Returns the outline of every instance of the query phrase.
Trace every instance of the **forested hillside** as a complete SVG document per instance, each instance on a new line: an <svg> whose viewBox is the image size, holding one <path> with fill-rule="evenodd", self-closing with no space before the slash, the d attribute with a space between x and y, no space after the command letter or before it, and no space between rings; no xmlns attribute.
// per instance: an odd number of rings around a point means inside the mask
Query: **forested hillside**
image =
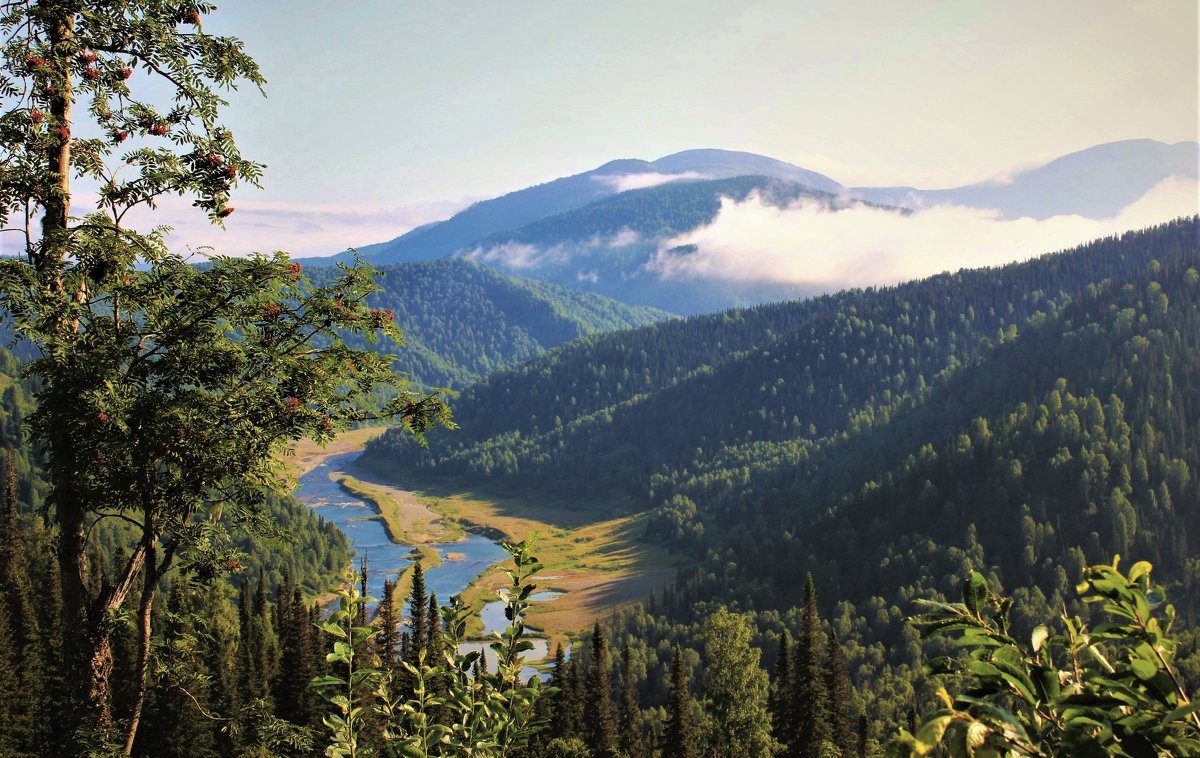
<svg viewBox="0 0 1200 758"><path fill-rule="evenodd" d="M645 325L670 318L670 314L651 308L629 305L598 295L575 291L544 282L510 277L467 260L450 259L382 266L377 281L382 290L367 298L370 307L390 310L405 335L405 345L399 346L384 336L376 349L396 353L396 368L411 375L416 382L429 386L463 387L499 369L533 359L551 347L584 335ZM337 271L331 267L307 267L306 271L317 283L327 280Z"/></svg>
<svg viewBox="0 0 1200 758"><path fill-rule="evenodd" d="M799 639L806 623L804 577L811 572L823 631L835 633L856 690L852 710L863 718L861 736L880 740L918 704L934 697L921 663L944 648L920 641L904 621L917 597L956 597L960 580L972 568L986 571L997 585L1016 589L1012 614L1019 635L1067 608L1080 613L1073 589L1085 565L1122 556L1153 561L1186 625L1196 623L1200 572L1193 544L1200 536L1196 474L1200 467L1200 226L1194 217L999 269L961 272L889 289L847 292L803 302L729 312L584 340L474 386L458 402L459 432L436 435L425 453L386 437L371 446L368 460L410 482L444 481L516 491L540 488L568 507L652 510L645 538L671 545L689 568L644 607L619 613L608 625L610 640L631 649L643 704L667 704L673 645L699 651L712 610L723 605L750 613L765 667L775 668L781 632ZM1189 682L1200 679L1200 657L1193 632L1185 631L1179 660ZM688 656L691 677L703 679L705 661Z"/></svg>

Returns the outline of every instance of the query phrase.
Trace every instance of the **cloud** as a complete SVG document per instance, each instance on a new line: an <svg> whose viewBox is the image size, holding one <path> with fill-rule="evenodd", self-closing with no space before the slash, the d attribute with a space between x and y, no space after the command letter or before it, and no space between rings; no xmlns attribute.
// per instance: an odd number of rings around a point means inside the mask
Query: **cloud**
<svg viewBox="0 0 1200 758"><path fill-rule="evenodd" d="M625 174L595 175L593 179L608 186L616 192L623 192L629 190L647 188L670 182L684 180L696 180L709 178L707 175L693 171L668 174L652 172Z"/></svg>
<svg viewBox="0 0 1200 758"><path fill-rule="evenodd" d="M996 211L952 206L932 206L907 214L861 205L835 210L808 199L781 209L754 193L741 203L724 198L714 223L666 240L646 267L665 279L710 279L746 282L772 282L834 289L852 286L885 285L959 269L1003 264L1074 246L1090 240L1200 212L1200 188L1194 179L1172 177L1160 183L1113 218L1096 220L1073 215L1037 220L1026 218L1002 221Z"/></svg>
<svg viewBox="0 0 1200 758"><path fill-rule="evenodd" d="M534 245L509 241L484 248L477 247L463 253L463 257L481 262L497 264L507 268L519 270L532 268L549 261L556 261L562 259L562 251L560 246L544 248Z"/></svg>
<svg viewBox="0 0 1200 758"><path fill-rule="evenodd" d="M191 205L191 201L177 197L165 197L159 201L157 210L138 209L125 218L126 225L142 231L165 224L173 229L167 240L171 248L181 252L209 247L219 254L236 255L283 250L295 257L331 255L349 248L389 240L417 226L448 217L468 203L442 201L403 206L289 203L235 199L236 212L227 219L225 230L210 224L204 213ZM17 235L0 235L0 254L14 254L21 243ZM77 215L95 207L96 196L77 192L78 207L72 209Z"/></svg>
<svg viewBox="0 0 1200 758"><path fill-rule="evenodd" d="M626 227L609 236L597 235L582 240L566 241L548 246L542 246L510 240L486 246L478 246L460 253L463 257L480 262L496 264L514 270L524 270L547 264L566 264L575 254L624 248L642 242L642 237L635 231ZM577 280L595 282L595 271L590 275L580 275Z"/></svg>

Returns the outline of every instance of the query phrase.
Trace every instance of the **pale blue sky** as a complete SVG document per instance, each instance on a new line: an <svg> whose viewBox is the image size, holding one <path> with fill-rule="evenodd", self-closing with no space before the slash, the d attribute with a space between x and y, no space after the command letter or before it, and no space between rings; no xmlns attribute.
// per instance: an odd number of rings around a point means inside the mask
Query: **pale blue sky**
<svg viewBox="0 0 1200 758"><path fill-rule="evenodd" d="M1197 139L1197 4L1195 0L974 2L970 0L715 2L704 0L441 2L290 0L230 0L205 22L208 30L241 36L268 76L267 98L239 92L227 117L244 151L268 164L264 192L239 191L234 203L251 212L229 219L238 239L307 254L384 240L423 220L447 215L458 204L581 171L618 157L656 158L685 148L716 147L763 153L825 173L846 184L946 186L975 181L1102 142L1143 136L1170 142Z"/></svg>

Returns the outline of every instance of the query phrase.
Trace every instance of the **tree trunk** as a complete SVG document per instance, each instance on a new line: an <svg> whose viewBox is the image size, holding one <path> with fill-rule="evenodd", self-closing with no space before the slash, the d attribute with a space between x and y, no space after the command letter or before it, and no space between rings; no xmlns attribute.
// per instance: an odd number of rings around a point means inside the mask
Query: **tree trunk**
<svg viewBox="0 0 1200 758"><path fill-rule="evenodd" d="M147 552L147 557L143 571L143 586L139 606L138 625L139 639L137 668L134 681L135 695L124 751L126 755L132 755L143 707L145 702L149 668L152 607L158 580L155 551L152 546Z"/></svg>

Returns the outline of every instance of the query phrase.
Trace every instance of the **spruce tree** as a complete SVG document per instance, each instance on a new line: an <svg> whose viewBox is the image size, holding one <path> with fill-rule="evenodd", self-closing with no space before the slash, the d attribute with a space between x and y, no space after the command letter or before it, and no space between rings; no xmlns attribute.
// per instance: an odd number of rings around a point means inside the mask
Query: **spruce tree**
<svg viewBox="0 0 1200 758"><path fill-rule="evenodd" d="M793 669L793 720L797 737L789 746L788 755L804 758L819 758L823 753L823 744L829 740L829 729L825 680L820 653L824 640L817 611L815 589L810 573L806 578L804 611L800 636L797 642L795 662Z"/></svg>
<svg viewBox="0 0 1200 758"><path fill-rule="evenodd" d="M554 667L551 675L550 686L556 691L542 700L550 702L551 716L547 730L547 741L560 737L564 738L574 735L573 703L574 697L572 663L566 660L564 647L560 643L556 646Z"/></svg>
<svg viewBox="0 0 1200 758"><path fill-rule="evenodd" d="M621 686L621 697L619 718L620 736L620 747L628 758L641 758L644 753L642 734L642 719L634 675L630 648L627 644L622 651Z"/></svg>
<svg viewBox="0 0 1200 758"><path fill-rule="evenodd" d="M409 602L409 645L407 661L416 666L421 652L425 650L428 642L428 611L427 607L428 599L424 580L422 564L418 561L413 567L411 588Z"/></svg>
<svg viewBox="0 0 1200 758"><path fill-rule="evenodd" d="M692 701L686 667L680 646L675 644L673 651L669 688L668 711L668 722L660 748L662 758L697 758L698 754L696 734L696 729L692 719Z"/></svg>
<svg viewBox="0 0 1200 758"><path fill-rule="evenodd" d="M396 611L396 605L394 596L395 584L389 579L385 579L382 592L375 619L375 624L381 630L374 640L381 667L391 669L395 668L400 644L400 620Z"/></svg>
<svg viewBox="0 0 1200 758"><path fill-rule="evenodd" d="M846 671L840 644L834 632L830 630L828 634L828 642L825 669L825 687L828 699L828 718L830 738L834 745L841 750L843 756L853 756L856 748L856 736L854 726L854 700L853 689Z"/></svg>
<svg viewBox="0 0 1200 758"><path fill-rule="evenodd" d="M617 745L617 728L616 717L611 695L611 684L608 671L608 653L606 640L599 622L595 622L593 630L592 641L592 652L587 681L584 709L585 741L594 756L605 756L613 754Z"/></svg>
<svg viewBox="0 0 1200 758"><path fill-rule="evenodd" d="M772 718L772 731L777 741L784 746L793 742L795 737L791 719L792 713L791 695L793 691L791 638L789 632L785 629L780 633L775 671L771 687L769 705Z"/></svg>
<svg viewBox="0 0 1200 758"><path fill-rule="evenodd" d="M45 740L52 728L50 719L45 717L53 705L48 692L46 670L48 663L39 617L34 604L35 595L22 532L18 518L16 481L12 451L5 457L6 481L3 511L0 515L0 601L5 607L8 622L11 653L17 664L15 671L19 687L12 693L15 700L11 702L9 732L15 736L23 751L33 751L45 745Z"/></svg>

